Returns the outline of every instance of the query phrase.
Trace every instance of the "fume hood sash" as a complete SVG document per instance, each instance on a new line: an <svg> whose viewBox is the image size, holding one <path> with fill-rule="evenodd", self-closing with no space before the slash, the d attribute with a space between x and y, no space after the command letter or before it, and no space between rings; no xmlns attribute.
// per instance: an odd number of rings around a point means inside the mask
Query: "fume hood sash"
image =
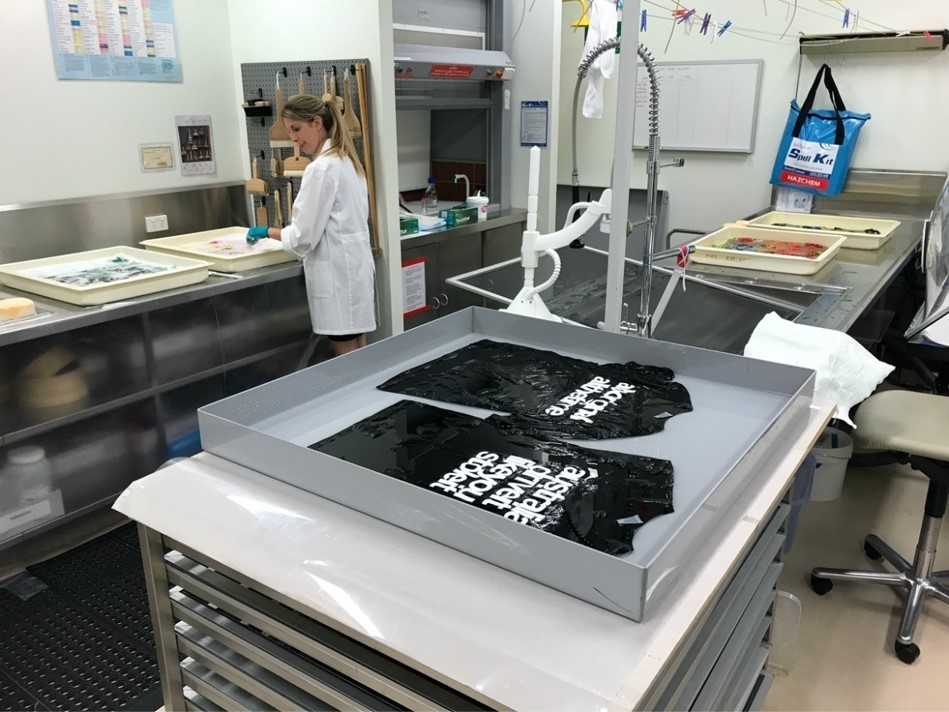
<svg viewBox="0 0 949 712"><path fill-rule="evenodd" d="M504 52L500 51L404 44L394 45L396 79L410 79L486 81L499 81L512 79L515 69L514 63Z"/></svg>

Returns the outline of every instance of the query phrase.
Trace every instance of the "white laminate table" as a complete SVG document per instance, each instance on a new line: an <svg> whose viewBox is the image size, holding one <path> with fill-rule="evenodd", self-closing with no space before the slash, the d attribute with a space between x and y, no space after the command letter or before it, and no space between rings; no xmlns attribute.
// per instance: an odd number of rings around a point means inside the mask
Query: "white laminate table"
<svg viewBox="0 0 949 712"><path fill-rule="evenodd" d="M166 708L200 708L195 702L182 703L178 661L188 650L175 649L169 619L178 620L168 603L169 581L161 562L165 552L176 545L269 599L309 618L479 704L489 707L528 710L625 710L648 707L686 644L724 589L789 488L790 481L832 415L832 407L812 406L802 435L768 460L749 488L724 512L715 535L685 563L673 592L640 624L429 540L212 455L202 454L132 483L114 507L142 525L147 579L160 652Z"/></svg>

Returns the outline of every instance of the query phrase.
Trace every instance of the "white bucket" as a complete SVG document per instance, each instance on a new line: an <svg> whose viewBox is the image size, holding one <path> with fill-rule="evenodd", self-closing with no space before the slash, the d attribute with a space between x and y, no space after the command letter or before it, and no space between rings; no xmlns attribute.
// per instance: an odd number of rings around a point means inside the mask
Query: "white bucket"
<svg viewBox="0 0 949 712"><path fill-rule="evenodd" d="M810 497L811 501L828 501L838 498L841 493L848 464L853 451L853 440L847 433L832 427L827 427L824 431L812 450L817 462Z"/></svg>
<svg viewBox="0 0 949 712"><path fill-rule="evenodd" d="M465 203L470 207L474 207L478 209L478 221L486 221L488 214L488 207L489 199L484 196L470 196Z"/></svg>

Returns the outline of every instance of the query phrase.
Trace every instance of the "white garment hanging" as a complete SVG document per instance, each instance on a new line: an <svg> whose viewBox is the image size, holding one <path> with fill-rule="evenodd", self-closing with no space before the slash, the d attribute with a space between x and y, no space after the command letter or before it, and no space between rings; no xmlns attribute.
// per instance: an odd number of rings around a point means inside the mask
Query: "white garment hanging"
<svg viewBox="0 0 949 712"><path fill-rule="evenodd" d="M604 103L603 95L605 80L612 76L615 60L615 50L607 50L594 60L587 74L587 86L583 106L583 117L588 118L602 118ZM618 15L615 0L593 0L590 10L589 26L581 60L589 54L600 42L615 37L617 33Z"/></svg>

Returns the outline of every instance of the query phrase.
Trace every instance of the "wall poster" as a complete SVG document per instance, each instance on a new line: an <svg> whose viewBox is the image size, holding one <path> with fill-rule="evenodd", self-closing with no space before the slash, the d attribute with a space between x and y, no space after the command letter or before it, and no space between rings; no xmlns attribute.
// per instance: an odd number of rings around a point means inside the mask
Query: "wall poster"
<svg viewBox="0 0 949 712"><path fill-rule="evenodd" d="M165 82L182 82L182 69L177 55L175 25L172 0L47 0L51 40L57 77L63 79L115 80Z"/></svg>
<svg viewBox="0 0 949 712"><path fill-rule="evenodd" d="M212 174L216 172L213 144L211 134L211 118L208 114L203 116L175 116L181 159L181 174L185 176L205 174Z"/></svg>

